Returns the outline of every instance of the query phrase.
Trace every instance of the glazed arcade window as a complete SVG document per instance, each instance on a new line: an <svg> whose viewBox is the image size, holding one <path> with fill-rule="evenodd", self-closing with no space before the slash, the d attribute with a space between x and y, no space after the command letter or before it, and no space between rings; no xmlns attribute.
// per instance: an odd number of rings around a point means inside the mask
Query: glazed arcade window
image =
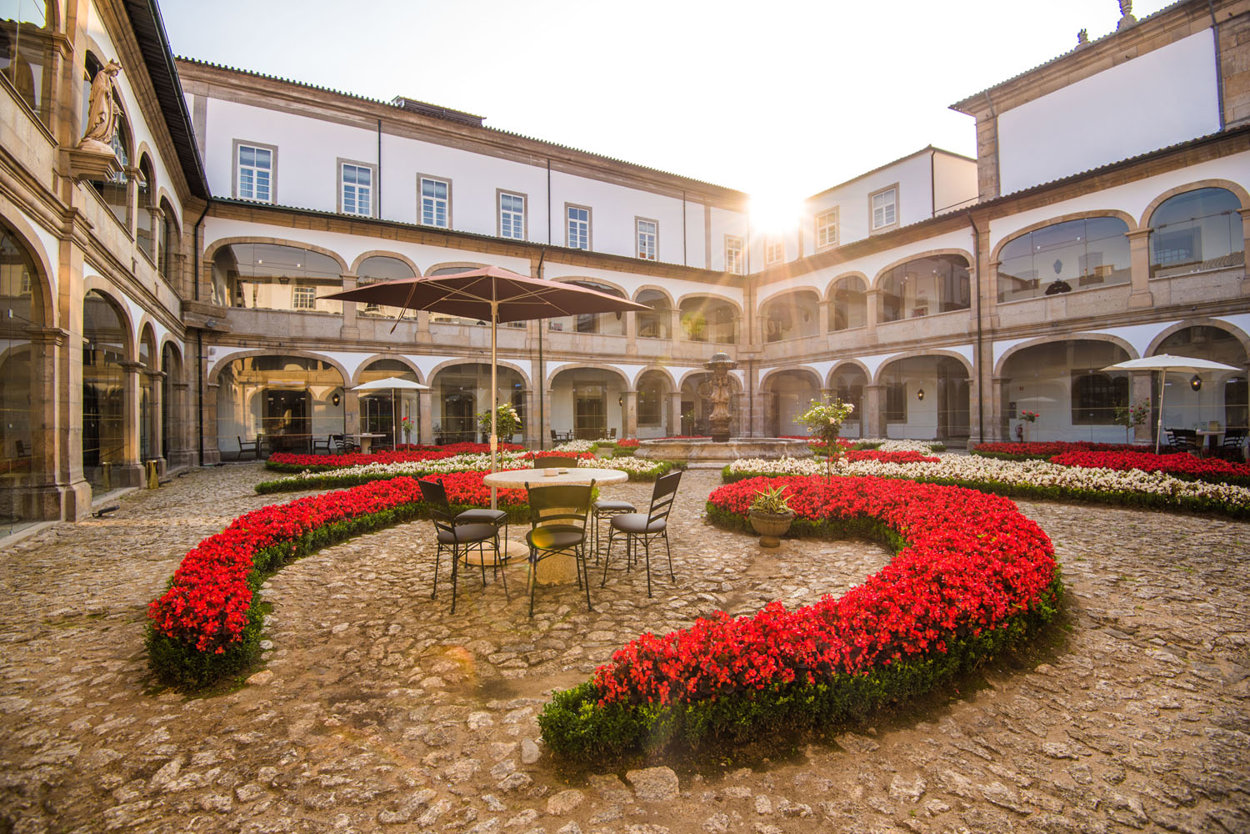
<svg viewBox="0 0 1250 834"><path fill-rule="evenodd" d="M236 151L235 198L270 203L274 201L274 178L276 167L276 147L241 143L236 140Z"/></svg>
<svg viewBox="0 0 1250 834"><path fill-rule="evenodd" d="M450 228L450 193L451 185L449 181L421 176L419 180L420 200L420 224L440 228Z"/></svg>
<svg viewBox="0 0 1250 834"><path fill-rule="evenodd" d="M340 162L340 209L343 213L367 217L373 215L374 173L372 166L346 162Z"/></svg>

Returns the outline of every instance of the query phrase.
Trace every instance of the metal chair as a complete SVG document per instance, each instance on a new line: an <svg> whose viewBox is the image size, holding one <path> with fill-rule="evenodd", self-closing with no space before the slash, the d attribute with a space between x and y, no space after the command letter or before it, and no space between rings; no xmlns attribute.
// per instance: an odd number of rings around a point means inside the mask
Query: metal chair
<svg viewBox="0 0 1250 834"><path fill-rule="evenodd" d="M592 531L592 549L594 553L596 564L598 564L603 548L602 522L618 515L628 514L637 512L636 506L627 501L601 499L593 502L591 509Z"/></svg>
<svg viewBox="0 0 1250 834"><path fill-rule="evenodd" d="M1219 452L1221 458L1226 458L1235 462L1243 461L1245 456L1244 451L1247 439L1247 428L1230 428L1225 431Z"/></svg>
<svg viewBox="0 0 1250 834"><path fill-rule="evenodd" d="M331 454L332 436L328 436L324 441L315 439L313 441L313 454Z"/></svg>
<svg viewBox="0 0 1250 834"><path fill-rule="evenodd" d="M500 547L500 521L506 520L506 513L495 510L467 510L453 516L445 489L441 480L420 480L423 501L429 505L436 532L437 550L431 599L436 598L439 566L443 550L450 550L452 557L452 602L451 613L455 614L459 567L463 556L467 566L467 555L474 548L478 549L483 585L486 586L486 544L491 541L494 554L492 570L494 575L501 575L506 599L510 599L506 580L505 560Z"/></svg>
<svg viewBox="0 0 1250 834"><path fill-rule="evenodd" d="M572 555L576 562L579 588L584 584L588 610L593 610L590 597L589 576L586 564L585 551L587 514L594 485L593 480L590 485L556 485L526 484L531 512L531 529L525 538L529 547L530 583L530 606L529 617L533 616L538 563L549 556L559 554Z"/></svg>
<svg viewBox="0 0 1250 834"><path fill-rule="evenodd" d="M577 468L578 464L577 458L571 456L567 457L558 455L552 455L534 458L534 469L559 468Z"/></svg>
<svg viewBox="0 0 1250 834"><path fill-rule="evenodd" d="M619 532L625 535L627 550L627 571L632 564L636 554L637 541L641 540L645 550L648 597L652 597L650 562L650 544L654 539L663 538L666 548L671 580L675 581L671 556L671 548L667 532L667 518L671 510L683 471L677 470L660 477L656 481L648 513L631 513L616 515L610 519L611 530L604 560L604 571L601 587L605 584L615 535Z"/></svg>
<svg viewBox="0 0 1250 834"><path fill-rule="evenodd" d="M242 460L245 453L251 453L254 458L259 460L260 454L259 447L260 443L259 439L250 441L243 441L241 436L236 436L239 444L239 449L238 460Z"/></svg>
<svg viewBox="0 0 1250 834"><path fill-rule="evenodd" d="M1198 453L1202 447L1198 444L1196 430L1166 428L1169 447L1175 452Z"/></svg>

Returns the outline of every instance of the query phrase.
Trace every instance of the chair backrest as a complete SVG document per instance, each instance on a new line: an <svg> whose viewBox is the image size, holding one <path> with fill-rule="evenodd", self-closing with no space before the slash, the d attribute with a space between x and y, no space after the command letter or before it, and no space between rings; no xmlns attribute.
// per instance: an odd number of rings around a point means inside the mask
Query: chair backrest
<svg viewBox="0 0 1250 834"><path fill-rule="evenodd" d="M611 427L609 434L609 439L615 440L617 435L617 431L616 427Z"/></svg>
<svg viewBox="0 0 1250 834"><path fill-rule="evenodd" d="M441 480L419 480L419 484L421 489L423 501L429 506L432 519L437 529L454 530L454 518L451 511L446 491Z"/></svg>
<svg viewBox="0 0 1250 834"><path fill-rule="evenodd" d="M590 485L577 485L561 484L546 486L536 483L526 485L531 513L531 526L535 529L542 526L557 524L585 529L594 484L593 480Z"/></svg>
<svg viewBox="0 0 1250 834"><path fill-rule="evenodd" d="M1229 447L1240 447L1245 443L1247 435L1247 428L1231 428L1226 430L1223 438L1222 445Z"/></svg>
<svg viewBox="0 0 1250 834"><path fill-rule="evenodd" d="M23 440L19 439L15 441L16 456L20 458L27 457L29 454Z"/></svg>
<svg viewBox="0 0 1250 834"><path fill-rule="evenodd" d="M655 483L648 516L648 527L656 521L665 520L671 511L683 470L678 469L659 477Z"/></svg>
<svg viewBox="0 0 1250 834"><path fill-rule="evenodd" d="M243 441L241 436L236 436L240 447L240 451L255 449L257 441Z"/></svg>
<svg viewBox="0 0 1250 834"><path fill-rule="evenodd" d="M552 455L534 458L534 469L559 468L577 468L577 459L574 457L568 457Z"/></svg>
<svg viewBox="0 0 1250 834"><path fill-rule="evenodd" d="M557 438L557 432L553 429L550 430L551 440L556 442Z"/></svg>

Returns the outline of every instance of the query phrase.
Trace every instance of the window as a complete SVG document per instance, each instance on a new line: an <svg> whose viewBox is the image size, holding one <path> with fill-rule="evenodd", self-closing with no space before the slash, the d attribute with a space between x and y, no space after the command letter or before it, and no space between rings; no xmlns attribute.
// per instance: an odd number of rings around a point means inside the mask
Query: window
<svg viewBox="0 0 1250 834"><path fill-rule="evenodd" d="M1084 287L1128 283L1130 279L1130 260L1127 223L1116 217L1093 217L1063 222L1040 228L1009 241L1000 249L997 285L998 301L1004 302L1069 292Z"/></svg>
<svg viewBox="0 0 1250 834"><path fill-rule="evenodd" d="M525 195L505 192L498 192L498 210L499 236L507 239L524 240L526 235L525 222Z"/></svg>
<svg viewBox="0 0 1250 834"><path fill-rule="evenodd" d="M785 257L784 242L779 238L769 237L765 239L765 261L766 265L770 265L782 262Z"/></svg>
<svg viewBox="0 0 1250 834"><path fill-rule="evenodd" d="M649 381L639 386L637 400L637 422L639 426L653 427L662 426L662 416L663 394L659 383Z"/></svg>
<svg viewBox="0 0 1250 834"><path fill-rule="evenodd" d="M816 244L818 248L830 247L838 245L838 209L834 208L821 213L816 216Z"/></svg>
<svg viewBox="0 0 1250 834"><path fill-rule="evenodd" d="M867 296L863 280L856 275L838 280L834 285L829 322L829 330L836 331L862 327L866 325L866 305Z"/></svg>
<svg viewBox="0 0 1250 834"><path fill-rule="evenodd" d="M591 246L590 229L591 212L589 208L566 204L567 229L566 234L566 246L575 249L590 250Z"/></svg>
<svg viewBox="0 0 1250 834"><path fill-rule="evenodd" d="M1178 194L1164 201L1151 215L1151 275L1168 275L1202 270L1235 267L1244 264L1245 237L1238 198L1226 189L1210 187Z"/></svg>
<svg viewBox="0 0 1250 834"><path fill-rule="evenodd" d="M316 292L315 287L309 286L294 286L292 289L292 305L293 309L306 310L311 310L315 309Z"/></svg>
<svg viewBox="0 0 1250 834"><path fill-rule="evenodd" d="M419 177L420 197L420 224L441 228L450 228L450 181L424 177Z"/></svg>
<svg viewBox="0 0 1250 834"><path fill-rule="evenodd" d="M374 171L372 167L348 162L340 162L340 209L342 213L363 216L373 216Z"/></svg>
<svg viewBox="0 0 1250 834"><path fill-rule="evenodd" d="M886 400L885 407L885 418L887 423L907 423L907 407L906 384L902 382L890 382L885 385Z"/></svg>
<svg viewBox="0 0 1250 834"><path fill-rule="evenodd" d="M744 246L742 237L725 236L725 272L741 275L745 273L745 261L743 256Z"/></svg>
<svg viewBox="0 0 1250 834"><path fill-rule="evenodd" d="M271 203L275 200L274 178L276 166L276 147L240 143L236 141L236 163L235 196L240 199Z"/></svg>
<svg viewBox="0 0 1250 834"><path fill-rule="evenodd" d="M871 227L874 232L891 227L897 224L897 186L892 186L870 195Z"/></svg>
<svg viewBox="0 0 1250 834"><path fill-rule="evenodd" d="M890 270L880 279L881 322L889 322L970 308L970 277L968 261L963 256L942 254L915 259Z"/></svg>
<svg viewBox="0 0 1250 834"><path fill-rule="evenodd" d="M1108 374L1090 371L1073 373L1071 388L1071 421L1073 425L1113 425L1116 407L1128 406L1129 380L1127 375L1113 377Z"/></svg>
<svg viewBox="0 0 1250 834"><path fill-rule="evenodd" d="M656 221L637 218L636 223L637 249L637 257L641 259L656 260L657 256L658 223Z"/></svg>

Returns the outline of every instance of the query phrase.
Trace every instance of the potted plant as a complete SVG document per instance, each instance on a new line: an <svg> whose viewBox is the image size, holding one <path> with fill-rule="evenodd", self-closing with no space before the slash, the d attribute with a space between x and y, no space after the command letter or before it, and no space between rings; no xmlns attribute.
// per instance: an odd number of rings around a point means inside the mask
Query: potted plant
<svg viewBox="0 0 1250 834"><path fill-rule="evenodd" d="M1019 417L1022 422L1018 425L1018 435L1023 442L1029 442L1030 438L1030 426L1037 421L1040 415L1036 412L1025 410L1020 412Z"/></svg>
<svg viewBox="0 0 1250 834"><path fill-rule="evenodd" d="M779 537L788 531L795 516L784 494L785 487L781 486L774 489L758 490L750 506L748 517L753 529L760 535L760 546L765 547L778 547L780 543Z"/></svg>
<svg viewBox="0 0 1250 834"><path fill-rule="evenodd" d="M1126 443L1132 443L1134 429L1147 421L1150 415L1150 405L1148 401L1143 400L1137 403L1126 406L1117 406L1115 410L1114 422L1126 428Z"/></svg>
<svg viewBox="0 0 1250 834"><path fill-rule="evenodd" d="M510 442L514 434L521 432L521 421L513 405L508 402L497 406L496 423L497 436L501 442ZM480 430L488 442L491 434L491 413L489 409L478 414Z"/></svg>
<svg viewBox="0 0 1250 834"><path fill-rule="evenodd" d="M832 477L834 467L841 453L841 447L838 442L841 426L854 410L854 404L844 402L836 397L829 401L820 401L812 400L808 410L796 418L796 422L804 423L808 427L812 434L826 444L827 466L828 476Z"/></svg>
<svg viewBox="0 0 1250 834"><path fill-rule="evenodd" d="M411 417L406 416L401 419L400 427L403 434L405 444L411 444L411 436L414 426L414 422Z"/></svg>

